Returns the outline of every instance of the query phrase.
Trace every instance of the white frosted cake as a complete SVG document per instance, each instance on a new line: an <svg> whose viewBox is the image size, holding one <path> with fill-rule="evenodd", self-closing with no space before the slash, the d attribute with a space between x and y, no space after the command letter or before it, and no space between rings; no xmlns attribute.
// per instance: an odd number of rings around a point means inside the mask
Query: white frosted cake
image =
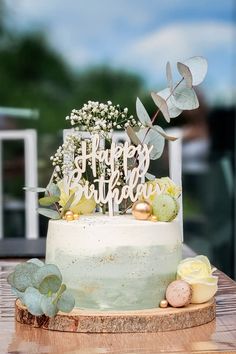
<svg viewBox="0 0 236 354"><path fill-rule="evenodd" d="M177 267L181 259L181 235L178 221L166 222L148 222L144 220L137 220L131 215L109 217L97 213L90 216L81 216L79 220L68 222L64 220L50 220L47 238L46 262L56 264L62 273L63 279L69 289L75 297L76 307L83 308L91 308L103 310L128 310L152 308L158 307L160 302L165 296L165 292L169 283L175 279Z"/></svg>

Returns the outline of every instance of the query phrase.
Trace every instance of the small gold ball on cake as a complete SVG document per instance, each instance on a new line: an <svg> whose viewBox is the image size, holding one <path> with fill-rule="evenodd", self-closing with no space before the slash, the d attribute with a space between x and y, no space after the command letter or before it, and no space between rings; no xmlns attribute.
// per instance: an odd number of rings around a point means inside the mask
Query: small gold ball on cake
<svg viewBox="0 0 236 354"><path fill-rule="evenodd" d="M80 216L78 215L80 214L74 214L73 216L74 220L78 220Z"/></svg>
<svg viewBox="0 0 236 354"><path fill-rule="evenodd" d="M158 220L158 219L155 215L151 215L149 218L150 221L157 222Z"/></svg>
<svg viewBox="0 0 236 354"><path fill-rule="evenodd" d="M132 209L132 213L135 218L139 220L147 220L150 216L152 212L152 206L146 201L136 201L133 205Z"/></svg>
<svg viewBox="0 0 236 354"><path fill-rule="evenodd" d="M73 221L74 220L74 216L72 215L67 215L66 217L66 221Z"/></svg>
<svg viewBox="0 0 236 354"><path fill-rule="evenodd" d="M67 212L66 210L65 217L70 216L74 216L74 213L70 210L68 210Z"/></svg>
<svg viewBox="0 0 236 354"><path fill-rule="evenodd" d="M159 306L161 308L167 308L168 306L168 302L165 298L164 300L161 300Z"/></svg>
<svg viewBox="0 0 236 354"><path fill-rule="evenodd" d="M182 307L186 306L191 302L192 294L192 289L190 285L186 281L182 280L175 280L168 285L166 292L166 298L169 304L173 307Z"/></svg>

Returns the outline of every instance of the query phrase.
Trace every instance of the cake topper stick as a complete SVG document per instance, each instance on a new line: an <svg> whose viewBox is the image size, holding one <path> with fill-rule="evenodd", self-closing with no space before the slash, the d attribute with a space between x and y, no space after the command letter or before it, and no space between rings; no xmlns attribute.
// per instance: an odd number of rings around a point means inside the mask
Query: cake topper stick
<svg viewBox="0 0 236 354"><path fill-rule="evenodd" d="M113 207L113 201L111 197L108 202L108 207L109 215L110 217L114 216Z"/></svg>

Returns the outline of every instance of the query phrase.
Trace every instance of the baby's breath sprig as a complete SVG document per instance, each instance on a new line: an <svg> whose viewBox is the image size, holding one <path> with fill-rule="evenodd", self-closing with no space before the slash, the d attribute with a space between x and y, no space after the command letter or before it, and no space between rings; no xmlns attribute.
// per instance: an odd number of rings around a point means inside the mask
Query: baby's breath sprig
<svg viewBox="0 0 236 354"><path fill-rule="evenodd" d="M53 177L54 181L58 182L59 181L63 178L63 176L68 174L68 173L74 169L74 158L81 153L81 138L78 134L74 133L72 133L68 135L67 136L64 143L60 146L58 148L55 154L52 156L50 158L54 167L54 173ZM88 147L90 146L88 142Z"/></svg>
<svg viewBox="0 0 236 354"><path fill-rule="evenodd" d="M56 152L50 159L54 168L53 177L53 181L57 183L72 171L76 168L74 161L77 156L81 155L81 146L82 138L75 132L66 136L65 141L61 146L59 146ZM96 163L98 177L104 176L107 179L109 179L111 174L110 166L104 164L100 164L98 160ZM123 162L121 157L115 161L115 168L119 170L120 174L120 178L117 185L124 185L125 181ZM86 171L83 175L83 179L93 183L93 179L92 172L90 168L91 164L91 159L88 159L87 163L88 165ZM82 139L87 141L87 149L86 153L89 155L92 150L92 143L91 139L86 139Z"/></svg>
<svg viewBox="0 0 236 354"><path fill-rule="evenodd" d="M75 130L82 130L87 131L93 134L98 133L105 137L114 130L124 130L128 127L141 126L142 124L137 122L132 115L128 115L128 107L122 109L119 104L113 105L111 101L107 101L107 103L100 103L97 101L88 101L88 103L84 104L82 108L78 110L73 109L70 115L66 117L66 120L70 120L71 125L75 126Z"/></svg>

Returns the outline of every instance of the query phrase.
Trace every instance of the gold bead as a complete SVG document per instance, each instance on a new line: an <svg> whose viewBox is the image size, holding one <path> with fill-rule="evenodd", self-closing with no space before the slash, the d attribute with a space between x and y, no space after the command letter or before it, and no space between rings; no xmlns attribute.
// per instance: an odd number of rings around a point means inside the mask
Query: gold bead
<svg viewBox="0 0 236 354"><path fill-rule="evenodd" d="M73 221L74 219L73 215L67 215L66 217L66 221Z"/></svg>
<svg viewBox="0 0 236 354"><path fill-rule="evenodd" d="M78 215L80 214L74 214L73 216L74 220L78 220L80 216Z"/></svg>
<svg viewBox="0 0 236 354"><path fill-rule="evenodd" d="M152 212L152 206L146 201L136 201L133 205L132 209L132 213L135 218L139 220L147 220L151 214Z"/></svg>
<svg viewBox="0 0 236 354"><path fill-rule="evenodd" d="M167 308L168 306L168 301L164 299L165 300L161 300L159 306L161 308Z"/></svg>
<svg viewBox="0 0 236 354"><path fill-rule="evenodd" d="M66 210L65 217L69 216L73 216L74 215L73 211L69 210L67 212Z"/></svg>
<svg viewBox="0 0 236 354"><path fill-rule="evenodd" d="M149 218L149 220L153 222L157 222L158 220L158 219L155 215L151 215Z"/></svg>

